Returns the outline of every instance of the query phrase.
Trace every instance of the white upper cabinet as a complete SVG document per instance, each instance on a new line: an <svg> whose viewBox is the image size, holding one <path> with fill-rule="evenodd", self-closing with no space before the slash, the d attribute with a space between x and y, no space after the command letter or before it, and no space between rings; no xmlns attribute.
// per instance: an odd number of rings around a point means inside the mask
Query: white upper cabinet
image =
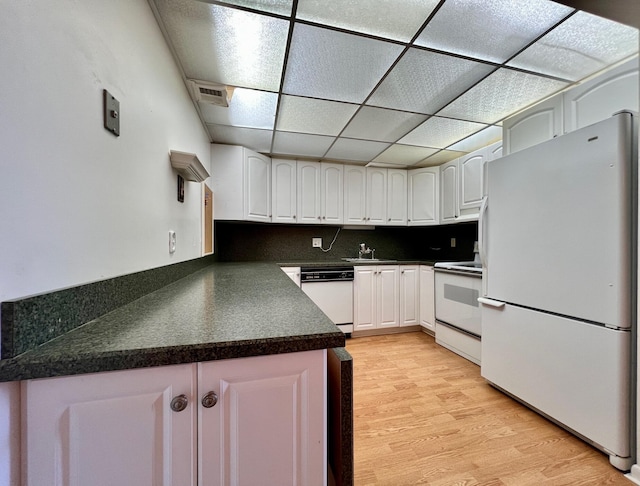
<svg viewBox="0 0 640 486"><path fill-rule="evenodd" d="M316 162L309 162L297 161L297 201L298 223L317 224L321 223L321 182L320 163Z"/></svg>
<svg viewBox="0 0 640 486"><path fill-rule="evenodd" d="M367 224L366 219L366 168L361 166L345 165L344 170L344 223L350 225L362 225Z"/></svg>
<svg viewBox="0 0 640 486"><path fill-rule="evenodd" d="M456 222L458 217L458 159L446 163L441 166L440 191L440 204L441 212L440 223L449 223Z"/></svg>
<svg viewBox="0 0 640 486"><path fill-rule="evenodd" d="M504 155L506 155L605 119L619 111L627 109L635 111L639 111L639 91L640 87L637 57L604 73L535 105L505 120L503 126Z"/></svg>
<svg viewBox="0 0 640 486"><path fill-rule="evenodd" d="M246 172L245 183L244 199L246 211L246 219L256 221L271 221L271 161L269 157L256 153L247 153L245 161Z"/></svg>
<svg viewBox="0 0 640 486"><path fill-rule="evenodd" d="M407 171L402 169L387 169L387 185L388 189L387 198L387 225L407 225Z"/></svg>
<svg viewBox="0 0 640 486"><path fill-rule="evenodd" d="M367 183L366 188L366 218L367 224L374 225L386 225L387 221L387 168L368 167L366 170L366 179Z"/></svg>
<svg viewBox="0 0 640 486"><path fill-rule="evenodd" d="M527 110L510 117L503 122L503 131L504 151L505 155L521 150L561 135L563 131L563 102L562 93L542 102Z"/></svg>
<svg viewBox="0 0 640 486"><path fill-rule="evenodd" d="M240 146L212 144L212 183L214 195L214 220L247 220L267 222L271 221L271 159L267 157Z"/></svg>
<svg viewBox="0 0 640 486"><path fill-rule="evenodd" d="M296 223L297 196L296 161L280 159L272 159L272 175L271 177L272 185L271 189L272 201L271 207L272 211L272 222L285 223Z"/></svg>
<svg viewBox="0 0 640 486"><path fill-rule="evenodd" d="M342 164L297 161L297 205L298 217L297 222L311 224L343 224L343 176L344 170Z"/></svg>
<svg viewBox="0 0 640 486"><path fill-rule="evenodd" d="M475 215L477 218L477 208L481 206L482 194L483 168L487 158L488 151L484 149L459 158L459 216L463 218L469 215Z"/></svg>
<svg viewBox="0 0 640 486"><path fill-rule="evenodd" d="M343 198L344 186L344 165L340 164L326 163L320 163L321 177L321 211L322 223L329 224L342 224L344 220Z"/></svg>
<svg viewBox="0 0 640 486"><path fill-rule="evenodd" d="M427 168L416 169L408 171L408 225L412 226L419 225L431 225L439 223L439 187L440 167L431 167Z"/></svg>
<svg viewBox="0 0 640 486"><path fill-rule="evenodd" d="M600 76L587 81L568 91L564 95L565 132L569 132L592 124L607 118L619 111L627 109L628 110L639 111L639 68L638 57L633 60L625 63Z"/></svg>

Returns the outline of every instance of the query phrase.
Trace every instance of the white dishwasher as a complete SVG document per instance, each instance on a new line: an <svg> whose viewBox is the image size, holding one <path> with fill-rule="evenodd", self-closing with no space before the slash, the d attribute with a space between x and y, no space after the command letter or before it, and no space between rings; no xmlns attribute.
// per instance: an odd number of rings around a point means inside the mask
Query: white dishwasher
<svg viewBox="0 0 640 486"><path fill-rule="evenodd" d="M354 271L353 266L340 266L338 267L301 267L300 276L302 290L348 337L353 330L353 289Z"/></svg>

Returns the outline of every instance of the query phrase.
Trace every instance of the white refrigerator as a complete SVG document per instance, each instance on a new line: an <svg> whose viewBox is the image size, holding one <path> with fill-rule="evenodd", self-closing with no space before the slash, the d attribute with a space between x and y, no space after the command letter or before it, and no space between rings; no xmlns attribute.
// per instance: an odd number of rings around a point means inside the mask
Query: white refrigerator
<svg viewBox="0 0 640 486"><path fill-rule="evenodd" d="M481 302L482 334L482 375L491 383L609 454L611 463L620 470L628 470L634 461L634 396L632 385L636 313L637 183L637 131L632 113L622 112L606 120L490 162L487 166L487 194L481 213L479 235L484 272Z"/></svg>

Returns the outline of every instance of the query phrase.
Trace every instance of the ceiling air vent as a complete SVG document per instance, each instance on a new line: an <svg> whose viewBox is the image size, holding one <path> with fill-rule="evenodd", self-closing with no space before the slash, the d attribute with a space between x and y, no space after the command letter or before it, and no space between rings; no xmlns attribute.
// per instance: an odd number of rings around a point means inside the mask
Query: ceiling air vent
<svg viewBox="0 0 640 486"><path fill-rule="evenodd" d="M199 101L224 107L228 107L233 93L233 87L222 85L208 83L194 80L190 80L191 87L196 101Z"/></svg>
<svg viewBox="0 0 640 486"><path fill-rule="evenodd" d="M197 156L194 154L176 151L170 151L170 159L172 167L186 180L198 182L202 182L207 179L210 175L206 169L199 160Z"/></svg>

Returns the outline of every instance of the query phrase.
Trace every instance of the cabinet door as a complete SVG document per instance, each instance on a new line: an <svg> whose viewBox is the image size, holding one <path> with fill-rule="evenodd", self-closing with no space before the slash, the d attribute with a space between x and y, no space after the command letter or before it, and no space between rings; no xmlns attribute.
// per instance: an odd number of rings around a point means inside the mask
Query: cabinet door
<svg viewBox="0 0 640 486"><path fill-rule="evenodd" d="M302 223L317 224L321 222L321 214L320 203L321 205L320 163L316 162L305 162L297 161L297 200L298 222Z"/></svg>
<svg viewBox="0 0 640 486"><path fill-rule="evenodd" d="M365 167L346 165L344 168L344 223L351 225L366 224L366 171Z"/></svg>
<svg viewBox="0 0 640 486"><path fill-rule="evenodd" d="M49 486L53 485L80 486L95 484L114 486L127 485L194 485L196 480L195 459L196 431L196 366L181 365L81 375L25 381L22 385L22 399L25 412L23 433L25 455L24 460L24 483L31 486ZM183 411L175 412L170 409L172 398L183 393L190 402Z"/></svg>
<svg viewBox="0 0 640 486"><path fill-rule="evenodd" d="M376 225L385 225L387 221L387 169L377 168L366 168L367 184L366 190L367 210L367 224Z"/></svg>
<svg viewBox="0 0 640 486"><path fill-rule="evenodd" d="M216 393L218 400L215 406L208 408L200 406L198 413L198 447L199 465L198 484L202 486L231 485L290 484L314 486L327 484L325 452L326 410L326 349L302 352L198 363L198 380L201 397L211 391Z"/></svg>
<svg viewBox="0 0 640 486"><path fill-rule="evenodd" d="M376 284L377 291L376 322L378 328L397 327L400 325L399 305L399 265L385 265L377 267Z"/></svg>
<svg viewBox="0 0 640 486"><path fill-rule="evenodd" d="M272 184L271 190L272 198L272 222L287 223L296 223L297 192L296 189L297 184L296 177L296 162L290 160L272 159L272 174L271 178Z"/></svg>
<svg viewBox="0 0 640 486"><path fill-rule="evenodd" d="M355 331L372 329L376 327L376 277L377 267L371 266L356 266L354 270L354 329Z"/></svg>
<svg viewBox="0 0 640 486"><path fill-rule="evenodd" d="M388 189L387 206L387 224L394 225L407 225L407 171L400 169L387 169L387 185Z"/></svg>
<svg viewBox="0 0 640 486"><path fill-rule="evenodd" d="M321 201L322 223L329 224L343 224L343 174L344 166L340 164L321 163Z"/></svg>
<svg viewBox="0 0 640 486"><path fill-rule="evenodd" d="M557 95L505 120L503 126L504 155L510 154L523 149L553 138L562 134L564 130L563 123L563 101L562 94Z"/></svg>
<svg viewBox="0 0 640 486"><path fill-rule="evenodd" d="M447 223L456 222L458 215L458 159L441 165L441 182L440 186L441 204L441 217L440 219L441 223Z"/></svg>
<svg viewBox="0 0 640 486"><path fill-rule="evenodd" d="M435 332L435 308L434 285L434 274L433 267L425 265L420 265L420 282L419 286L420 298L420 325L431 332Z"/></svg>
<svg viewBox="0 0 640 486"><path fill-rule="evenodd" d="M640 109L639 102L639 82L638 57L623 64L564 93L565 132L569 132L592 124L610 117L615 113L622 110L631 110L636 112Z"/></svg>
<svg viewBox="0 0 640 486"><path fill-rule="evenodd" d="M439 220L439 187L440 167L432 167L423 169L409 170L408 175L408 225L423 225L438 224Z"/></svg>
<svg viewBox="0 0 640 486"><path fill-rule="evenodd" d="M418 325L419 323L419 265L402 265L400 268L400 326Z"/></svg>
<svg viewBox="0 0 640 486"><path fill-rule="evenodd" d="M488 149L484 148L459 158L459 216L460 220L477 219L482 200L483 192L483 185L484 165L486 161L488 153Z"/></svg>
<svg viewBox="0 0 640 486"><path fill-rule="evenodd" d="M245 151L246 156L245 161L245 180L244 193L245 203L245 219L249 220L267 222L271 221L271 161L269 158L257 153Z"/></svg>

